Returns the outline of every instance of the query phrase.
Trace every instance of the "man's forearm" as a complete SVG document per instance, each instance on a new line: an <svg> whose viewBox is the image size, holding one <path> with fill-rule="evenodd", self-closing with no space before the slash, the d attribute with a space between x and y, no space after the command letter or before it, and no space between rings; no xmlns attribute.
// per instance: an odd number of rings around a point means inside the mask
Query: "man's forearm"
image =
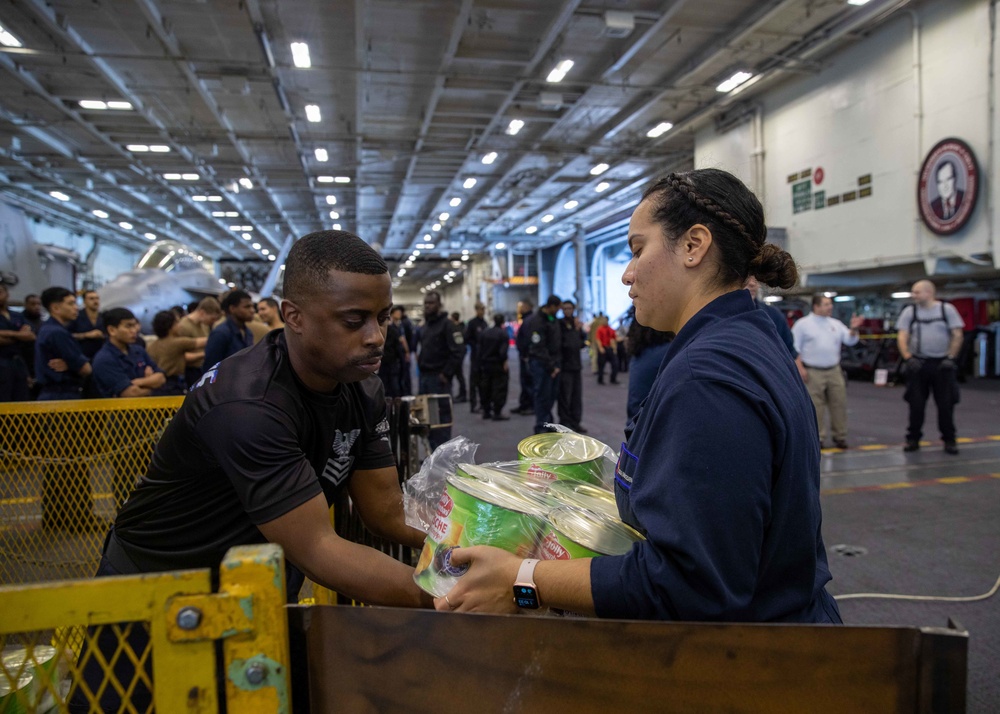
<svg viewBox="0 0 1000 714"><path fill-rule="evenodd" d="M338 593L367 604L406 607L433 607L433 598L418 588L413 579L413 568L400 562L377 550L341 539L331 533L320 541L308 561L295 563L310 579Z"/></svg>

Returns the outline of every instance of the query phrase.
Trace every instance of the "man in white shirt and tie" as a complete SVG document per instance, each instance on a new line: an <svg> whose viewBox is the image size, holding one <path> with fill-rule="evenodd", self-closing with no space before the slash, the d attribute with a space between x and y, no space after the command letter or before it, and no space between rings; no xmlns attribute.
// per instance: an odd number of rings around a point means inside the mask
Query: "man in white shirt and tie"
<svg viewBox="0 0 1000 714"><path fill-rule="evenodd" d="M842 322L832 317L833 301L829 296L817 295L812 298L812 313L796 322L792 328L795 349L798 353L796 363L807 388L815 408L821 447L825 446L825 413L829 408L830 418L830 430L835 448L847 449L847 431L846 384L840 367L841 345L853 346L859 341L858 327L864 322L861 316L852 316L849 328Z"/></svg>

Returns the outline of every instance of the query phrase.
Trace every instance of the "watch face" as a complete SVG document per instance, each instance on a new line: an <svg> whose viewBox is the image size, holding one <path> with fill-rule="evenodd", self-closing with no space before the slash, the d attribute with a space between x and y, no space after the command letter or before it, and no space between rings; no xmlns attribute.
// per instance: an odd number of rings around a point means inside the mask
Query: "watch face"
<svg viewBox="0 0 1000 714"><path fill-rule="evenodd" d="M518 585L514 585L514 599L517 606L523 609L539 609L539 602L536 590L532 586Z"/></svg>

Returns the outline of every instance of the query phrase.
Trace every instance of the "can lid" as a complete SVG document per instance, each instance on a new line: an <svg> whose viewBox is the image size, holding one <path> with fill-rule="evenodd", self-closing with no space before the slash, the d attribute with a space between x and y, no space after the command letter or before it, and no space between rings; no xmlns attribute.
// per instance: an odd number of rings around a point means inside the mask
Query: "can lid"
<svg viewBox="0 0 1000 714"><path fill-rule="evenodd" d="M607 515L617 520L619 519L619 512L614 494L609 491L581 482L571 480L553 481L549 486L549 492L560 502L585 508Z"/></svg>
<svg viewBox="0 0 1000 714"><path fill-rule="evenodd" d="M544 517L548 509L526 494L507 486L486 480L480 480L458 473L447 476L446 480L448 484L476 499L509 510L537 517Z"/></svg>
<svg viewBox="0 0 1000 714"><path fill-rule="evenodd" d="M604 453L607 447L601 442L594 438L573 433L542 433L527 437L518 444L518 453L524 458L536 459L567 464L582 463L600 458Z"/></svg>
<svg viewBox="0 0 1000 714"><path fill-rule="evenodd" d="M569 506L563 506L549 511L548 520L552 527L572 540L590 550L606 555L619 555L627 553L635 542L645 540L641 534L625 524L598 513L586 509Z"/></svg>

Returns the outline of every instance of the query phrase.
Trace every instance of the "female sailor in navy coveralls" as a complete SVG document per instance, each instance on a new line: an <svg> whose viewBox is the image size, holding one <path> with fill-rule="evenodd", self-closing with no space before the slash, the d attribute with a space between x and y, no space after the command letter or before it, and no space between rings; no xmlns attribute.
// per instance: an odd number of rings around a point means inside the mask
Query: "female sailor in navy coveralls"
<svg viewBox="0 0 1000 714"><path fill-rule="evenodd" d="M798 281L792 256L766 240L766 226L760 202L737 178L721 170L705 169L666 176L648 189L629 222L629 243L633 256L623 276L640 324L676 334L648 397L629 426L616 471L615 490L621 518L647 536L626 555L537 563L532 576L540 604L605 617L699 621L840 623L836 603L824 588L830 577L821 531L819 449L811 400L773 323L743 287L751 275L763 284L788 288ZM521 558L495 548L475 547L455 550L451 562L472 564L447 597L435 601L440 610L515 612L511 586L524 575Z"/></svg>

